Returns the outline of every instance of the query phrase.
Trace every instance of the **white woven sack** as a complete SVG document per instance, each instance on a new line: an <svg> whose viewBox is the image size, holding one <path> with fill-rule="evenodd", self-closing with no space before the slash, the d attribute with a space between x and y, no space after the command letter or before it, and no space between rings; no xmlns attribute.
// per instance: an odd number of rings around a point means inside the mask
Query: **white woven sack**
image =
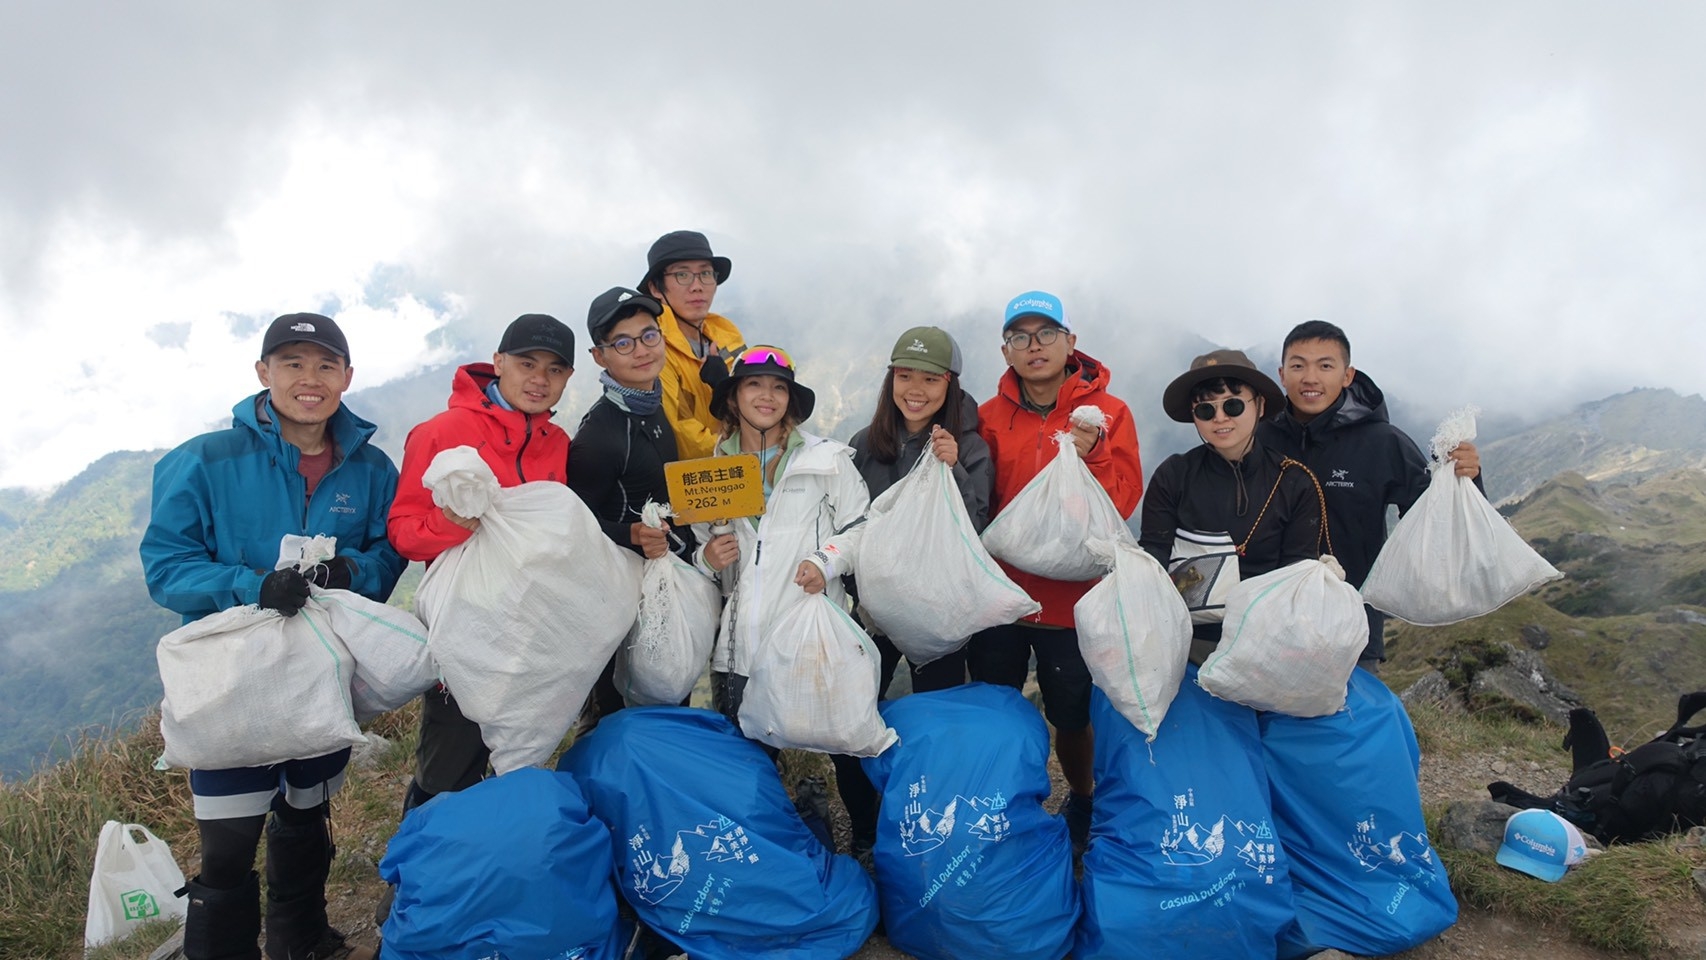
<svg viewBox="0 0 1706 960"><path fill-rule="evenodd" d="M1082 461L1070 433L1062 431L1054 437L1060 451L1001 511L984 530L981 540L990 554L1025 572L1061 581L1087 581L1106 574L1107 566L1090 554L1085 545L1092 539L1130 541L1132 536L1109 496Z"/></svg>
<svg viewBox="0 0 1706 960"><path fill-rule="evenodd" d="M707 666L715 641L722 604L721 592L717 583L673 554L645 561L637 618L617 657L615 683L629 705L677 705L689 696Z"/></svg>
<svg viewBox="0 0 1706 960"><path fill-rule="evenodd" d="M478 723L498 774L548 760L577 716L591 688L637 616L641 559L610 542L580 498L562 484L540 481L503 489L473 447L458 447L439 452L422 477L439 505L482 522L471 538L443 553L430 565L416 592L415 611L427 628L431 653L464 715Z"/></svg>
<svg viewBox="0 0 1706 960"><path fill-rule="evenodd" d="M1114 708L1152 741L1185 676L1191 646L1192 624L1190 613L1165 568L1137 544L1094 541L1089 548L1103 556L1111 556L1112 571L1088 591L1073 607L1079 647L1094 683L1105 692Z"/></svg>
<svg viewBox="0 0 1706 960"><path fill-rule="evenodd" d="M188 900L175 895L184 885L184 877L166 843L141 824L124 824L110 820L103 825L98 841L91 876L85 930L85 949L91 949L104 942L128 936L144 923L174 918L183 919L187 914Z"/></svg>
<svg viewBox="0 0 1706 960"><path fill-rule="evenodd" d="M324 755L364 741L350 701L354 662L338 637L326 609L313 596L294 617L254 606L233 607L185 625L159 640L156 657L164 689L160 725L166 747L156 766L211 770L257 766Z"/></svg>
<svg viewBox="0 0 1706 960"><path fill-rule="evenodd" d="M792 748L863 757L876 756L898 741L898 734L882 722L877 710L879 671L878 654L870 638L842 608L822 594L800 592L798 599L775 619L752 660L752 670L739 711L739 724L745 736L779 748Z"/></svg>
<svg viewBox="0 0 1706 960"><path fill-rule="evenodd" d="M1344 571L1331 556L1318 560L1305 560L1241 582L1228 597L1221 641L1199 670L1198 682L1209 694L1257 709L1304 717L1329 716L1345 704L1348 680L1368 639L1368 624L1359 593L1344 580Z"/></svg>
<svg viewBox="0 0 1706 960"><path fill-rule="evenodd" d="M1469 407L1445 418L1430 444L1435 459L1429 486L1396 525L1362 585L1365 602L1406 622L1428 626L1447 625L1489 613L1540 585L1563 575L1530 547L1467 478L1456 476L1453 463L1446 455L1461 442L1475 438L1475 408Z"/></svg>
<svg viewBox="0 0 1706 960"><path fill-rule="evenodd" d="M331 628L354 658L354 674L351 686L352 705L356 719L363 722L385 712L402 707L438 683L438 670L428 650L426 627L413 614L401 608L376 602L349 590L321 590L315 587L312 593L330 620Z"/></svg>
<svg viewBox="0 0 1706 960"><path fill-rule="evenodd" d="M881 633L889 638L915 667L957 651L972 634L988 627L1014 622L1041 609L993 560L972 525L952 471L928 446L912 469L871 504L854 563L861 610Z"/></svg>

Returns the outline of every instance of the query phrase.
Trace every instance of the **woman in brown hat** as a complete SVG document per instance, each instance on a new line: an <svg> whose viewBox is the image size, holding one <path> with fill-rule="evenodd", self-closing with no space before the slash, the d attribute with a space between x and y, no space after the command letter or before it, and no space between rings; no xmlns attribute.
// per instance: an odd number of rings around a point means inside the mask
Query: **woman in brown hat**
<svg viewBox="0 0 1706 960"><path fill-rule="evenodd" d="M1163 409L1176 422L1194 422L1203 445L1168 458L1152 473L1142 507L1140 544L1169 569L1194 615L1192 661L1200 664L1220 638L1224 593L1237 582L1325 552L1320 489L1307 468L1260 444L1255 433L1259 420L1283 401L1284 392L1240 351L1220 350L1196 358L1188 371L1173 380L1163 393Z"/></svg>

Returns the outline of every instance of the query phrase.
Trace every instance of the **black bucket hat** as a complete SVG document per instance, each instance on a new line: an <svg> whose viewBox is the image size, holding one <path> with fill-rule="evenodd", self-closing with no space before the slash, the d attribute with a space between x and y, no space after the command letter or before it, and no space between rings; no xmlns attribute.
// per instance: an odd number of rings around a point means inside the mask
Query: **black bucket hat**
<svg viewBox="0 0 1706 960"><path fill-rule="evenodd" d="M588 311L587 326L592 345L596 347L602 342L607 332L618 322L620 317L635 309L641 310L656 318L662 315L662 307L656 300L633 289L617 286L609 289L593 300Z"/></svg>
<svg viewBox="0 0 1706 960"><path fill-rule="evenodd" d="M718 284L726 282L731 272L732 263L728 258L714 255L707 238L700 232L682 230L665 234L654 242L647 254L647 271L637 286L639 291L649 291L651 284L659 280L666 267L677 262L696 260L706 260L712 264Z"/></svg>
<svg viewBox="0 0 1706 960"><path fill-rule="evenodd" d="M712 387L711 410L720 417L727 408L728 399L741 378L758 375L772 375L783 379L788 385L790 396L790 409L796 422L802 422L809 418L815 406L815 393L796 381L793 361L783 349L767 345L758 345L747 348L738 356L728 377Z"/></svg>
<svg viewBox="0 0 1706 960"><path fill-rule="evenodd" d="M1189 423L1193 421L1190 398L1192 390L1200 383L1219 378L1236 379L1248 384L1257 397L1264 400L1264 416L1275 412L1285 397L1284 392L1271 378L1259 371L1241 350L1217 350L1194 358L1187 372L1177 377L1164 389L1163 408L1170 418L1178 422Z"/></svg>

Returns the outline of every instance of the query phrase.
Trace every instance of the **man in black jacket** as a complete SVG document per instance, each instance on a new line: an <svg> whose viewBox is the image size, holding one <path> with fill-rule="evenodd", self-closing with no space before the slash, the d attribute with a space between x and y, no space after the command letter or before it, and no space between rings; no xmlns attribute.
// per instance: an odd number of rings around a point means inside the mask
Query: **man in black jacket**
<svg viewBox="0 0 1706 960"><path fill-rule="evenodd" d="M659 324L662 304L634 290L616 286L597 297L589 308L588 329L592 344L589 351L601 369L602 394L580 421L569 459L566 484L582 498L612 542L652 559L661 557L671 550L671 527L653 528L641 523L641 509L648 500L666 505L670 499L663 465L678 459L676 436L663 410L660 377L667 350ZM614 683L614 657L593 689L595 718L622 709L624 703ZM674 531L676 553L689 558L694 544L689 528Z"/></svg>
<svg viewBox="0 0 1706 960"><path fill-rule="evenodd" d="M1328 522L1335 555L1346 572L1347 581L1360 588L1385 541L1387 506L1406 512L1429 486L1428 461L1414 441L1389 421L1383 394L1368 376L1351 366L1349 340L1340 328L1322 320L1310 320L1293 328L1284 341L1279 375L1286 394L1286 405L1260 425L1258 437L1263 443L1303 462L1317 477L1325 492ZM1367 607L1370 637L1360 665L1373 670L1384 657L1383 631L1386 615ZM1464 442L1450 452L1457 475L1471 477L1481 487L1479 454L1473 443Z"/></svg>

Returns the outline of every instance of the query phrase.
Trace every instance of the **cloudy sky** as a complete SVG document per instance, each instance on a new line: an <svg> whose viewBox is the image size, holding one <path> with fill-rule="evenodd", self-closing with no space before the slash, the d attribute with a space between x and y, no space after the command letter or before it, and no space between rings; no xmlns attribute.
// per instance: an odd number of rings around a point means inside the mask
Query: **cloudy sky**
<svg viewBox="0 0 1706 960"><path fill-rule="evenodd" d="M48 487L110 449L170 446L222 419L252 389L260 329L282 311L329 311L350 333L358 389L405 377L425 364L487 356L502 326L520 312L551 311L583 331L586 302L608 285L637 281L650 240L671 228L700 228L736 266L717 303L757 341L781 342L821 381L880 358L904 327L945 324L968 344L968 385L985 395L999 367L994 342L1005 299L1031 287L1061 293L1088 353L1133 372L1185 335L1272 350L1294 322L1324 316L1350 331L1358 364L1403 401L1432 410L1464 402L1534 418L1635 386L1706 389L1706 59L1698 55L1706 8L1694 3L1111 3L609 4L8 3L0 8L0 327L7 349L9 417L0 422L0 486ZM1127 382L1132 406L1156 406L1164 377ZM578 418L593 378L585 361L566 406Z"/></svg>

